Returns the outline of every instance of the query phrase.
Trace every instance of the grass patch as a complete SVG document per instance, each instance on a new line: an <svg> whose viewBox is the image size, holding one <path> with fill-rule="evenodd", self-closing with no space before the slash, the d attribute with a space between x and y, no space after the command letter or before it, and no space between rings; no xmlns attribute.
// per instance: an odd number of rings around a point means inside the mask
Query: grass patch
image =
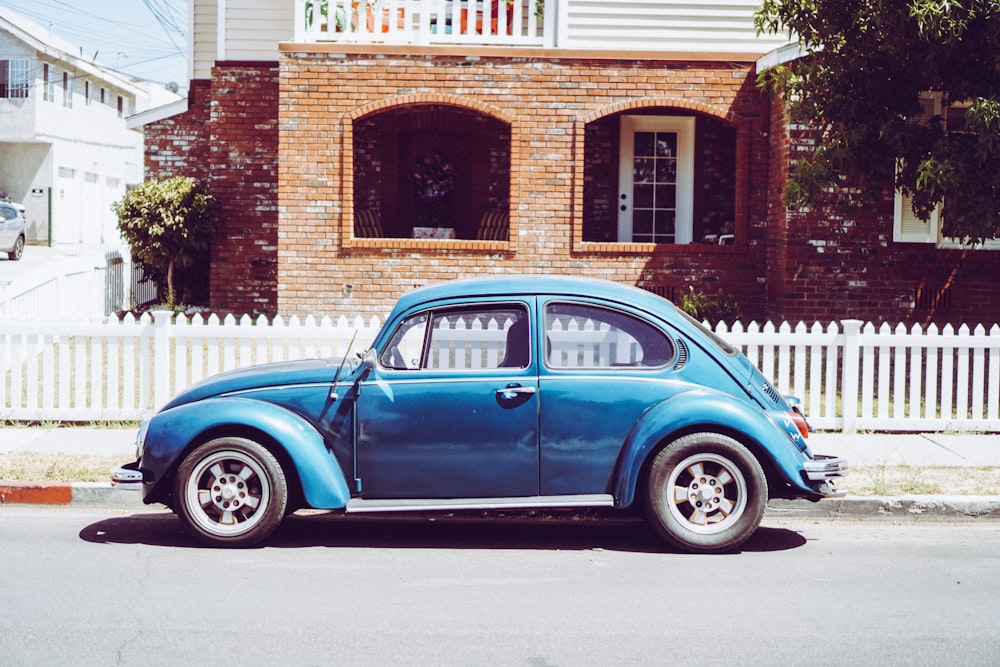
<svg viewBox="0 0 1000 667"><path fill-rule="evenodd" d="M0 479L11 481L52 482L101 482L110 480L110 471L127 461L120 456L75 455L65 454L48 454L28 452L0 453Z"/></svg>
<svg viewBox="0 0 1000 667"><path fill-rule="evenodd" d="M45 429L78 428L98 429L105 430L113 429L118 430L137 430L142 422L138 420L101 420L74 422L70 421L53 421L49 420L35 421L5 420L0 418L0 428L41 428Z"/></svg>
<svg viewBox="0 0 1000 667"><path fill-rule="evenodd" d="M864 466L851 466L850 473L837 487L847 490L850 495L898 496L903 495L1000 495L1000 467L956 467L934 466L890 466L882 464Z"/></svg>

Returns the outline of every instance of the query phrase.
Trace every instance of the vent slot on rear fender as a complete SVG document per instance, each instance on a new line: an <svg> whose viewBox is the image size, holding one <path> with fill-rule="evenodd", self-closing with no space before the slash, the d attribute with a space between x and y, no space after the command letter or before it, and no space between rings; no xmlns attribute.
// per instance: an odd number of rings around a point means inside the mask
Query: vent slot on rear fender
<svg viewBox="0 0 1000 667"><path fill-rule="evenodd" d="M677 360L674 366L674 370L680 370L687 363L689 354L687 346L681 338L676 339L677 347Z"/></svg>

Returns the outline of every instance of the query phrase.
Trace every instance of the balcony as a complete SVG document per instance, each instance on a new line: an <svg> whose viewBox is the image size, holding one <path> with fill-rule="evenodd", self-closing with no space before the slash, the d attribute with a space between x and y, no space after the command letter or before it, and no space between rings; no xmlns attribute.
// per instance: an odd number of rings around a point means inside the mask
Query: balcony
<svg viewBox="0 0 1000 667"><path fill-rule="evenodd" d="M752 17L759 0L704 0L697 2L678 0L444 0L295 0L295 43L389 44L419 46L494 46L620 52L665 53L712 59L755 59L789 42L787 36L756 35Z"/></svg>
<svg viewBox="0 0 1000 667"><path fill-rule="evenodd" d="M296 42L341 42L365 44L456 45L496 45L541 47L554 45L556 2L534 0L297 0Z"/></svg>

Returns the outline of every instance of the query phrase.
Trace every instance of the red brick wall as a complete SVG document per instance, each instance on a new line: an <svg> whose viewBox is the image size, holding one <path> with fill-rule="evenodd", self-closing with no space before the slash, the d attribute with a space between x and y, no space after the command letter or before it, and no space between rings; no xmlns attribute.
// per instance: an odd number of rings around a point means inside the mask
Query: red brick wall
<svg viewBox="0 0 1000 667"><path fill-rule="evenodd" d="M884 203L874 207L847 206L848 190L838 191L814 211L786 211L780 201L790 153L804 146L809 134L801 128L787 128L781 106L775 103L771 133L774 156L772 160L770 218L773 223L769 237L767 314L768 318L826 322L850 317L877 323L993 324L1000 321L1000 290L995 289L1000 272L1000 251L939 249L932 244L900 243L893 241L893 210L891 184L891 166L886 168Z"/></svg>
<svg viewBox="0 0 1000 667"><path fill-rule="evenodd" d="M211 307L217 312L275 315L277 302L278 146L278 69L275 63L219 63L213 68L211 81L192 81L189 96L189 107L186 113L145 126L146 174L149 178L185 175L208 181L221 206L221 222L211 249L208 297Z"/></svg>
<svg viewBox="0 0 1000 667"><path fill-rule="evenodd" d="M145 172L147 178L165 178L184 174L199 179L205 179L211 171L209 156L211 110L210 106L211 80L193 80L190 84L188 98L188 109L186 113L155 122L144 126Z"/></svg>
<svg viewBox="0 0 1000 667"><path fill-rule="evenodd" d="M263 63L254 65L217 63L213 70L212 100L211 171L212 191L220 201L222 222L212 249L211 306L216 311L272 315L276 313L278 275L276 257L278 241L278 69L275 64Z"/></svg>
<svg viewBox="0 0 1000 667"><path fill-rule="evenodd" d="M755 87L753 63L716 63L553 59L535 56L514 58L395 54L389 49L377 54L286 53L281 62L280 142L278 270L277 307L283 314L384 314L399 295L415 285L451 278L501 272L546 272L597 276L644 286L692 286L712 293L720 288L736 296L748 317L761 318L764 305L769 102ZM511 242L381 240L352 238L354 122L379 111L410 104L462 106L496 118L511 125ZM582 234L584 127L616 113L654 110L692 112L719 119L735 128L737 147L735 219L739 246L676 246L585 242Z"/></svg>

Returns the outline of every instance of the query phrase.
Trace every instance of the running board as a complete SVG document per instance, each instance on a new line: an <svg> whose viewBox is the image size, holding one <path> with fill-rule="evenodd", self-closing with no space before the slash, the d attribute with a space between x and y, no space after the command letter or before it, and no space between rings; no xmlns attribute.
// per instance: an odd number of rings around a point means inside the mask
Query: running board
<svg viewBox="0 0 1000 667"><path fill-rule="evenodd" d="M595 507L614 507L614 498L610 494L580 494L575 495L520 497L506 498L414 499L352 499L347 502L346 509L347 513L425 511L448 510L484 510Z"/></svg>

